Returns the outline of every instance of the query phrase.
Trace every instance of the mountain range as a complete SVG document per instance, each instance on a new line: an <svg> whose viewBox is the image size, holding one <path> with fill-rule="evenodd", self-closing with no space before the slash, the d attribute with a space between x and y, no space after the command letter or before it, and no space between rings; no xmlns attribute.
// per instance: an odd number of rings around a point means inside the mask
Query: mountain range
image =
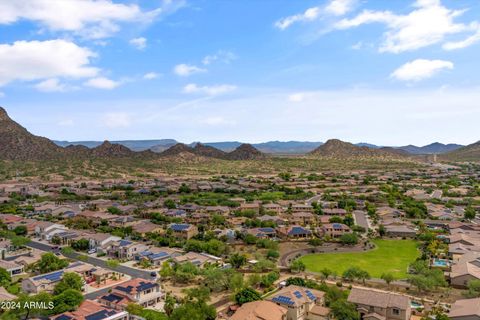
<svg viewBox="0 0 480 320"><path fill-rule="evenodd" d="M325 143L321 142L296 141L271 141L267 142L250 144L263 153L272 154L305 154L311 152ZM464 146L457 144L444 144L436 142L422 147L411 145L396 147L389 147L379 146L368 143L358 143L353 145L360 147L366 147L373 149L391 148L405 151L411 154L441 154L459 149ZM159 140L127 140L111 141L111 143L123 145L134 151L142 151L150 149L154 152L161 153L179 142L173 139L161 139ZM210 146L225 152L231 152L244 143L236 141L226 141L224 142L202 142L203 145ZM52 141L60 146L65 147L69 145L82 145L91 148L101 145L103 141ZM194 142L186 145L192 147L201 142Z"/></svg>
<svg viewBox="0 0 480 320"><path fill-rule="evenodd" d="M439 153L439 159L458 161L478 161L480 157L480 142L465 146L435 143L422 147L410 146L400 147L383 147L364 143L354 144L335 139L331 139L324 143L318 142L310 142L290 141L286 142L274 141L252 145L239 142L225 142L205 143L195 142L188 145L180 143L173 139L151 140L134 140L109 142L87 141L81 142L53 141L43 137L35 136L19 124L12 120L4 109L0 107L0 159L9 160L25 160L30 161L56 159L126 158L155 159L184 156L213 158L227 160L248 160L265 158L267 153L274 154L290 154L295 153L313 156L337 158L373 158L420 159L415 155Z"/></svg>

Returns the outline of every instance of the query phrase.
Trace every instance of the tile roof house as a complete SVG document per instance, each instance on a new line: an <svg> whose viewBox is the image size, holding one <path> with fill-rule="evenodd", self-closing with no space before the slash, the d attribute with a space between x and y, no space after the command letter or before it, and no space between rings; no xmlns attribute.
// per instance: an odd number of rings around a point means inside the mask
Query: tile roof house
<svg viewBox="0 0 480 320"><path fill-rule="evenodd" d="M349 296L348 301L356 305L357 310L360 314L362 319L369 320L377 320L381 319L388 320L406 320L410 319L411 313L411 302L409 297L389 292L357 288L352 288Z"/></svg>
<svg viewBox="0 0 480 320"><path fill-rule="evenodd" d="M77 310L63 313L62 314L50 317L51 320L129 320L129 314L125 311L119 311L115 310L105 307L98 303L94 301L90 300L85 300L80 305Z"/></svg>
<svg viewBox="0 0 480 320"><path fill-rule="evenodd" d="M322 236L328 236L332 238L336 238L340 237L344 234L352 232L351 231L351 230L347 225L340 223L327 223L329 224L325 224L318 228L318 233Z"/></svg>
<svg viewBox="0 0 480 320"><path fill-rule="evenodd" d="M254 236L261 239L271 238L275 238L277 233L275 229L270 227L261 227L259 228L254 228L245 230L246 233Z"/></svg>
<svg viewBox="0 0 480 320"><path fill-rule="evenodd" d="M110 308L122 310L131 302L138 304L144 307L149 307L154 306L162 300L163 295L160 289L160 285L156 282L141 279L133 279L120 284L113 287L110 293L97 298L100 302Z"/></svg>
<svg viewBox="0 0 480 320"><path fill-rule="evenodd" d="M106 246L106 251L107 255L121 259L132 260L136 254L143 251L148 250L148 246L144 245L144 244L131 241L127 240L121 240L109 242Z"/></svg>
<svg viewBox="0 0 480 320"><path fill-rule="evenodd" d="M295 225L292 226L277 228L277 230L280 236L284 238L291 238L295 239L302 238L308 238L312 236L312 232L308 229L301 226Z"/></svg>
<svg viewBox="0 0 480 320"><path fill-rule="evenodd" d="M475 298L473 299L463 299L455 301L452 306L448 315L449 319L456 320L480 320L480 298Z"/></svg>
<svg viewBox="0 0 480 320"><path fill-rule="evenodd" d="M0 260L0 268L4 269L11 275L9 276L13 276L21 274L24 272L24 266L15 262L11 261Z"/></svg>
<svg viewBox="0 0 480 320"><path fill-rule="evenodd" d="M169 227L175 237L188 240L198 234L198 230L196 226L191 224L171 224Z"/></svg>
<svg viewBox="0 0 480 320"><path fill-rule="evenodd" d="M324 297L325 293L321 291L293 285L291 285L282 289L269 298L267 299L287 309L287 320L314 320L327 319L330 311L329 309L324 307Z"/></svg>
<svg viewBox="0 0 480 320"><path fill-rule="evenodd" d="M243 304L228 320L287 320L286 313L287 315L287 309L270 301L255 301Z"/></svg>
<svg viewBox="0 0 480 320"><path fill-rule="evenodd" d="M451 267L451 270L449 275L451 286L458 288L465 288L468 286L468 282L472 280L480 280L480 252L468 252L461 256L458 261L454 262Z"/></svg>

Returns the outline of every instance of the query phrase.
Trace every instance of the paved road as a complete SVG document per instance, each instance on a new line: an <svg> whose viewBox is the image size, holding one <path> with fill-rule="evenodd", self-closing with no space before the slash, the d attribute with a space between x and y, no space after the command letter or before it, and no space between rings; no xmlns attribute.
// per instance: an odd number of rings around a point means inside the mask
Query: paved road
<svg viewBox="0 0 480 320"><path fill-rule="evenodd" d="M371 227L370 226L366 215L365 212L357 210L356 209L353 213L354 221L355 219L355 224L364 228L367 230Z"/></svg>
<svg viewBox="0 0 480 320"><path fill-rule="evenodd" d="M306 202L309 206L310 205L315 202L319 202L317 201L321 200L322 195L317 195L311 198L306 200Z"/></svg>
<svg viewBox="0 0 480 320"><path fill-rule="evenodd" d="M121 265L114 269L108 267L106 261L104 260L92 257L88 257L88 261L84 261L95 266L113 270L117 272L123 273L128 275L134 278L140 278L148 280L152 280L152 278L149 271L145 271L132 268ZM49 252L53 252L52 247L49 245L42 243L32 241L26 245L40 250ZM77 253L73 253L64 256L72 259L79 260L78 257L81 255Z"/></svg>

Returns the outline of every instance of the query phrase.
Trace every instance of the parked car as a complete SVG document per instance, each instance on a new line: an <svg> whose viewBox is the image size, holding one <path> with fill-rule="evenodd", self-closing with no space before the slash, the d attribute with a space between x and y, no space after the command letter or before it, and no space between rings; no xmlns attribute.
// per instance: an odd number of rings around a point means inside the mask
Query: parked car
<svg viewBox="0 0 480 320"><path fill-rule="evenodd" d="M89 254L93 254L97 252L97 250L96 249L92 249L87 252Z"/></svg>

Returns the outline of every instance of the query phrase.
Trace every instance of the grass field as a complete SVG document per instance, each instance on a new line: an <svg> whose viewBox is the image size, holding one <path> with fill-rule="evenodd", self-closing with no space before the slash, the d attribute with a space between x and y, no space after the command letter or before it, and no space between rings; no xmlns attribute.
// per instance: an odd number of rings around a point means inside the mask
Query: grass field
<svg viewBox="0 0 480 320"><path fill-rule="evenodd" d="M348 268L354 266L358 267L369 272L372 278L380 278L383 273L388 272L392 273L398 280L406 277L408 265L416 259L421 254L417 248L417 242L410 240L373 240L377 247L373 250L365 252L343 253L332 253L307 255L301 258L309 271L318 272L325 268L335 271L339 276Z"/></svg>

